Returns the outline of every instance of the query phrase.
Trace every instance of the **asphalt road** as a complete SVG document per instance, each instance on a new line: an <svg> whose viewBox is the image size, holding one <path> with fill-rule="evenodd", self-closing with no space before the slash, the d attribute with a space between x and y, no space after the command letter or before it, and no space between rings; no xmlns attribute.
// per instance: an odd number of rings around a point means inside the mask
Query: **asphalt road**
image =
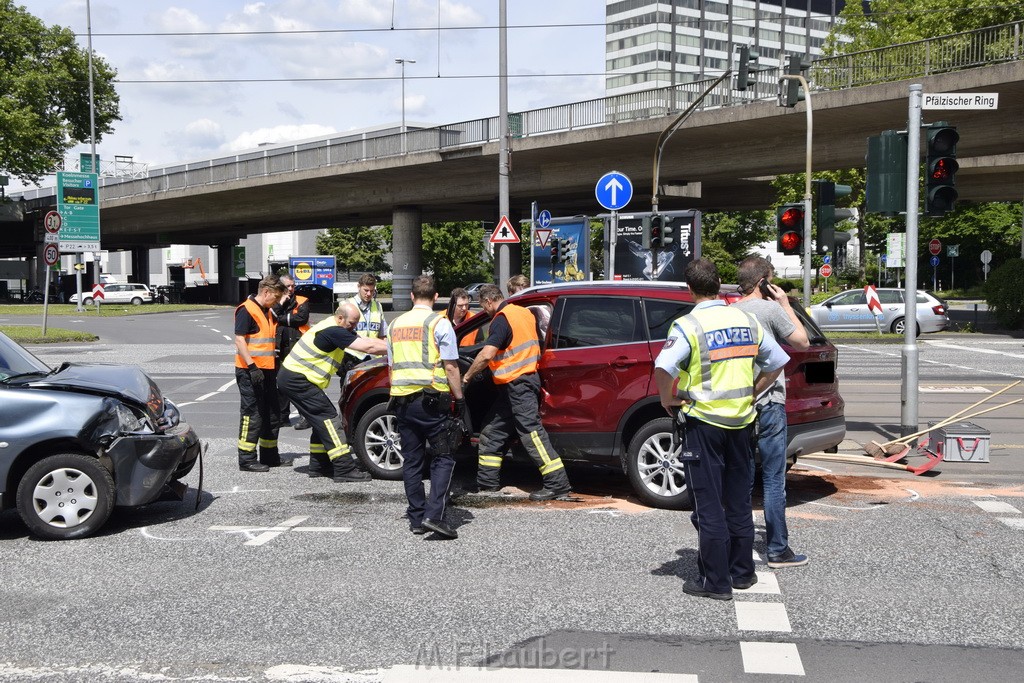
<svg viewBox="0 0 1024 683"><path fill-rule="evenodd" d="M34 347L41 359L139 363L153 375L208 444L204 489L197 513L195 488L180 502L161 502L140 510L118 511L102 534L65 544L34 541L11 510L0 516L0 680L422 681L507 680L667 681L862 680L914 681L1013 680L1018 678L1024 643L1024 426L1021 404L973 420L991 431L991 463L941 463L931 476L820 461L803 461L788 475L791 544L812 558L807 567L773 570L759 563L759 584L726 604L683 595L682 580L695 576L695 535L687 514L649 509L635 504L622 477L609 470L575 466L569 470L580 502L530 505L525 494L540 485L535 468L512 466L502 496L463 496L451 511L461 536L453 542L414 536L407 530L400 482L340 484L305 477L305 458L266 474L241 473L234 464L238 398L233 385L230 308L220 312L168 314L117 319L61 319L61 325L98 332L100 343ZM920 422L945 417L1024 375L1024 343L986 335L923 338L921 345ZM900 433L900 346L842 343L839 374L850 430L842 451L856 452L865 441ZM283 451L303 455L308 433L284 429ZM1023 384L1005 393L1005 401L1024 396Z"/></svg>

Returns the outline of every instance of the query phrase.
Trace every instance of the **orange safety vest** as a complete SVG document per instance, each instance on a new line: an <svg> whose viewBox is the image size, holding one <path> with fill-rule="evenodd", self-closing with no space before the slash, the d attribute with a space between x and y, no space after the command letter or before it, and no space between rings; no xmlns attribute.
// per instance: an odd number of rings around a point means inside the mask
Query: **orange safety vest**
<svg viewBox="0 0 1024 683"><path fill-rule="evenodd" d="M536 319L529 310L514 304L507 304L495 315L504 315L512 330L512 340L508 347L488 362L495 384L506 384L525 374L536 372L541 353L536 330Z"/></svg>
<svg viewBox="0 0 1024 683"><path fill-rule="evenodd" d="M300 295L296 295L295 302L295 306L291 312L293 313L297 313L298 309L302 304L306 303L309 299L306 297ZM299 332L304 334L306 332L312 327L308 322L298 328Z"/></svg>
<svg viewBox="0 0 1024 683"><path fill-rule="evenodd" d="M245 335L246 345L250 356L257 367L266 370L271 370L275 369L276 343L276 319L268 315L253 299L247 299L236 308L236 312L244 306L257 323L258 329L255 334ZM246 368L247 366L243 358L236 350L235 363L235 368Z"/></svg>
<svg viewBox="0 0 1024 683"><path fill-rule="evenodd" d="M463 338L459 343L459 347L472 345L476 343L479 331L479 328ZM468 311L466 316L462 322L465 322L472 318L475 314ZM455 324L454 321L451 321L454 328Z"/></svg>

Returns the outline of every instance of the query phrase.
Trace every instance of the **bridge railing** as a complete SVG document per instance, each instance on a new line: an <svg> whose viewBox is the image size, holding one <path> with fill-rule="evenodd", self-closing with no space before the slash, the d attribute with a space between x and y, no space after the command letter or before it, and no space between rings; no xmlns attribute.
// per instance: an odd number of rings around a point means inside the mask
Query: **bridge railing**
<svg viewBox="0 0 1024 683"><path fill-rule="evenodd" d="M316 169L329 166L425 152L435 152L494 142L499 139L498 116L422 129L411 129L407 133L383 131L337 136L328 139L266 149L204 161L150 169L146 178L101 178L104 199L115 199L251 178ZM808 79L815 90L836 90L954 71L1024 58L1024 21L1012 23L877 49L816 59L811 66ZM688 107L709 84L709 80L509 114L509 134L514 138L543 135L665 116ZM756 86L744 92L734 90L729 80L724 81L699 105L701 110L776 98L780 68L758 71ZM28 199L43 191L24 192Z"/></svg>

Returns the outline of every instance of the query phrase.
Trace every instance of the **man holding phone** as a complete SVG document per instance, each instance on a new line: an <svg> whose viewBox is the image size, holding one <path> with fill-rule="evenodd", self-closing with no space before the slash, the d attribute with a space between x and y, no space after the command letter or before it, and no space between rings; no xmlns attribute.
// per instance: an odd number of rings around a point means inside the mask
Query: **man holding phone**
<svg viewBox="0 0 1024 683"><path fill-rule="evenodd" d="M786 502L785 480L786 470L787 428L785 375L780 375L771 386L757 397L758 425L758 449L761 461L763 485L763 507L766 531L767 561L769 567L776 568L800 566L808 562L807 556L795 553L789 546L785 514ZM737 279L743 298L735 306L755 316L764 329L778 342L787 344L795 350L801 351L809 348L809 341L804 326L793 309L785 292L770 281L774 273L772 265L762 257L752 256L740 262Z"/></svg>

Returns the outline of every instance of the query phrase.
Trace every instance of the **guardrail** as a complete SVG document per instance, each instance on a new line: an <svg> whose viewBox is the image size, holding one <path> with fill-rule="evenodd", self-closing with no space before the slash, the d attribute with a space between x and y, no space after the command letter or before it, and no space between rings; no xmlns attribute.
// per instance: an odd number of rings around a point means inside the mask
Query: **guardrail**
<svg viewBox="0 0 1024 683"><path fill-rule="evenodd" d="M337 165L424 152L437 152L497 142L499 134L498 116L394 134L384 130L264 149L233 156L151 169L143 178L101 178L102 199L110 200ZM1021 21L888 47L813 60L808 79L814 90L838 90L936 74L1021 59L1024 54L1024 22ZM514 138L543 135L666 116L691 104L713 79L703 81L509 114L509 134ZM704 110L776 98L780 68L758 71L756 84L748 91L735 91L728 79L712 92L698 108ZM52 195L52 189L23 192L26 199Z"/></svg>

